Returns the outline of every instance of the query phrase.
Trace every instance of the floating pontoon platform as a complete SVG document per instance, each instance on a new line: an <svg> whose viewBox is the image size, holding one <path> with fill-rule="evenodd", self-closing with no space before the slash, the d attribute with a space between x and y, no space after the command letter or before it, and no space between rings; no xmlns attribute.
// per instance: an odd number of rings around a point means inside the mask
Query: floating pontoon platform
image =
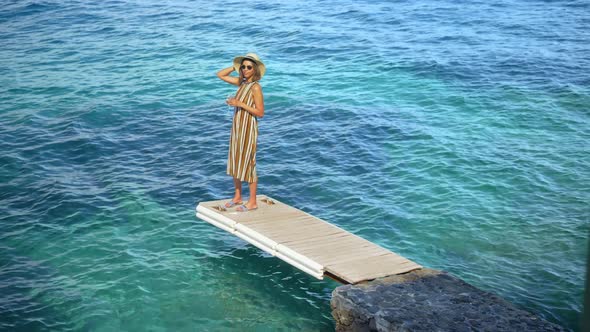
<svg viewBox="0 0 590 332"><path fill-rule="evenodd" d="M228 200L209 201L199 203L196 209L196 216L201 219L236 236L277 257L299 269L319 279L323 279L325 275L345 283L356 283L377 278L404 273L421 268L421 266L384 248L300 210L263 195L258 195L258 210L238 213L234 208L226 209L222 207Z"/></svg>

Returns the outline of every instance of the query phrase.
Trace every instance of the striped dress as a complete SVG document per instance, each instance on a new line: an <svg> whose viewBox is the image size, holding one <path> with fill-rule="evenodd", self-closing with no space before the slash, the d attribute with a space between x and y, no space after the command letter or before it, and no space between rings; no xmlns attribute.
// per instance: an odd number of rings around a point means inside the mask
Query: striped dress
<svg viewBox="0 0 590 332"><path fill-rule="evenodd" d="M227 168L227 173L241 181L246 181L250 183L258 181L256 170L256 154L258 131L257 117L246 111L240 108L236 107L234 113L232 128L230 138ZM254 100L251 89L257 82L241 83L235 97L249 106L254 106Z"/></svg>

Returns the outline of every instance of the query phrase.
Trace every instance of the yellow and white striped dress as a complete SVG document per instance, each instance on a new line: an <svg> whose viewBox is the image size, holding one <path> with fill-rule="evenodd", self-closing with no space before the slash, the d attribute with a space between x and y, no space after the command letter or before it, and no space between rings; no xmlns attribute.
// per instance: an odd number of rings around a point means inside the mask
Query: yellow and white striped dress
<svg viewBox="0 0 590 332"><path fill-rule="evenodd" d="M256 170L256 154L258 131L257 117L246 111L240 108L236 107L234 113L233 121L230 139L227 168L227 174L232 176L242 181L246 181L250 183L258 181ZM257 82L241 83L235 97L249 106L254 106L254 100L251 89Z"/></svg>

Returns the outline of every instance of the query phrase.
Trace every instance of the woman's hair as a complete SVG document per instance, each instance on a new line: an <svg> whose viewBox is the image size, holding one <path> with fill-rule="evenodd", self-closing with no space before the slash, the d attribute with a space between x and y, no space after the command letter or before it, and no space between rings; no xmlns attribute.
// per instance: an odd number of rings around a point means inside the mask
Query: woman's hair
<svg viewBox="0 0 590 332"><path fill-rule="evenodd" d="M259 68L256 62L247 58L246 58L242 60L240 64L241 65L246 61L248 61L252 63L253 65L254 73L252 77L252 81L257 81L261 79L261 75L259 69ZM240 85L242 81L243 82L244 79L243 74L241 68L239 71L239 79Z"/></svg>

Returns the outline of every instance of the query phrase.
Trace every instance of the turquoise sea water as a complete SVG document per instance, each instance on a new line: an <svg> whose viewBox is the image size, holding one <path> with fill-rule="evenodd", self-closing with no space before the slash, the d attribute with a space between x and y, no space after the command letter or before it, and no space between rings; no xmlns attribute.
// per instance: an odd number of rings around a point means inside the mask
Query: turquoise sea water
<svg viewBox="0 0 590 332"><path fill-rule="evenodd" d="M581 311L587 242L590 226L590 78L590 6L587 1L306 1L46 1L3 1L0 12L0 329L14 331L55 331L333 330L329 301L337 282L317 280L194 217L196 202L232 196L232 181L224 174L231 120L223 99L235 89L215 78L215 71L230 65L233 56L256 51L268 66L263 82L267 115L261 120L258 158L259 192L304 210L428 267L446 270L476 286L501 295L518 306L571 329L577 329Z"/></svg>

